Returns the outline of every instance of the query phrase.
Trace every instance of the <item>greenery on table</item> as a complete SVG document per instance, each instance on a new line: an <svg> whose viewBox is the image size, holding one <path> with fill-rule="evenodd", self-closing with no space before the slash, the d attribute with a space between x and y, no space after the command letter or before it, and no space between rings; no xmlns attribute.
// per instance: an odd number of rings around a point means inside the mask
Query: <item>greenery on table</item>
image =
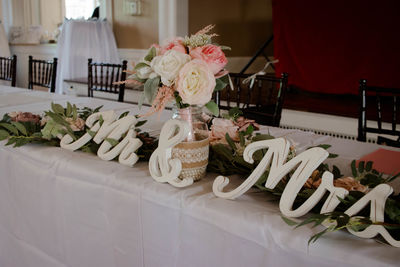
<svg viewBox="0 0 400 267"><path fill-rule="evenodd" d="M321 208L326 199L327 195L312 209L313 214L300 222L295 222L287 218L282 217L287 224L299 227L307 224L314 223L313 227L320 225L324 222L330 222L330 227L312 236L309 240L309 244L316 241L318 238L327 233L347 228L348 227L356 231L360 231L371 225L381 225L385 227L396 240L400 239L400 195L392 195L387 199L385 209L385 222L374 222L369 219L369 207L364 208L359 214L352 216L343 213L366 194L358 191L350 191L348 196L340 200L341 202L334 212L322 214L318 214ZM242 157L243 149L238 143L234 144L227 134L226 137L229 145L218 144L210 147L210 161L207 170L223 175L240 174L246 177L255 169L267 150L263 149L254 154L254 164L247 163ZM351 164L353 178L358 181L363 185L371 189L382 183L388 183L399 177L400 173L393 176L386 176L373 169L373 162L359 162L357 168L355 159ZM259 190L276 196L277 200L281 197L283 191L291 176L292 172L279 182L277 186L273 189L269 189L264 186L268 176L269 168L260 178L255 185ZM294 208L298 207L308 199L317 189L303 187L297 196L294 204ZM333 166L331 170L327 164L322 163L317 169L320 176L325 171L329 171L333 173L335 180L344 177L337 166ZM245 138L251 142L271 139L275 137L268 135L250 135ZM320 145L328 149L330 145ZM330 158L338 155L330 154ZM288 160L294 156L289 154Z"/></svg>
<svg viewBox="0 0 400 267"><path fill-rule="evenodd" d="M60 146L60 138L68 133L75 141L87 133L93 136L95 133L90 130L84 123L89 116L100 111L102 105L94 109L86 107L80 109L68 102L66 107L53 103L51 105L51 110L45 111L43 116L36 115L28 112L24 113L19 112L23 120L28 120L28 121L19 121L5 113L0 123L0 141L8 139L5 145L11 145L18 147L31 143L45 144L51 146ZM147 121L143 120L134 125L137 133L137 137L141 140L143 144L137 152L140 160L148 160L152 152L157 146L157 142L156 138L150 136L145 132L141 132L140 127ZM86 145L82 146L79 150L95 154L100 146L91 139ZM105 139L114 146L120 141L116 140L110 138ZM124 112L119 118L127 116L129 112ZM80 124L81 128L75 127L78 121ZM104 122L100 117L100 125ZM36 119L29 120L31 118Z"/></svg>
<svg viewBox="0 0 400 267"><path fill-rule="evenodd" d="M40 116L29 113L21 115L24 120L27 115L28 120L24 121L18 120L6 113L0 121L0 140L8 139L5 145L12 145L16 147L31 143L36 143L54 146L59 146L61 136L68 134L76 141L86 133L94 135L86 125L82 124L82 128L76 129L76 123L80 120L85 121L91 115L99 111L102 107L92 109L87 107L80 109L68 102L65 108L58 104L52 104L51 110L44 112L45 116ZM369 207L364 208L357 216L348 216L345 211L366 194L359 191L350 191L348 196L344 198L334 212L318 214L327 196L322 199L313 209L314 213L301 222L296 222L288 218L282 218L286 223L298 227L312 223L314 227L320 225L324 222L329 222L330 226L310 238L309 243L314 242L324 234L343 229L348 227L357 231L364 229L370 225L383 225L396 240L400 239L400 195L390 195L386 202L384 222L372 222L369 217ZM276 138L270 135L254 133L254 127L250 124L247 129L238 133L239 141L235 142L229 135L225 134L225 144L215 144L210 146L209 164L207 170L222 175L240 174L246 177L255 169L267 151L267 148L258 151L253 154L254 163L250 164L243 159L243 153L246 146L252 142ZM354 180L371 189L382 183L388 183L399 177L400 173L393 176L387 176L373 169L373 162L359 162L357 167L355 159L351 164L351 171ZM136 153L141 160L147 161L158 145L158 141L147 133L141 131L139 127L147 121L139 121L135 127L138 137L143 143ZM282 179L273 190L264 187L269 171L268 167L266 171L254 186L261 191L274 196L279 199L291 176L292 172ZM322 163L310 178L311 184L321 178L323 171L332 171L335 180L343 177L341 170L334 165L331 170L327 164ZM294 208L298 207L303 203L315 192L316 188L304 186L295 200ZM99 146L92 140L79 149L83 151L96 154ZM242 115L239 109L232 109L225 115L225 119L236 120ZM288 161L295 156L295 148L291 146ZM114 146L120 141L107 138L106 140ZM329 149L330 145L318 145L325 149ZM128 116L128 112L124 112L120 117ZM334 154L329 154L329 157L338 157ZM103 123L102 117L99 124Z"/></svg>

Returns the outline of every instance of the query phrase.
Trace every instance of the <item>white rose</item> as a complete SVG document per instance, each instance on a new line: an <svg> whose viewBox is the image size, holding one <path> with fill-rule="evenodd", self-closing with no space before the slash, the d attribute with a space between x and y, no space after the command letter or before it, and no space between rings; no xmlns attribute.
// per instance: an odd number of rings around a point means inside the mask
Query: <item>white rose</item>
<svg viewBox="0 0 400 267"><path fill-rule="evenodd" d="M157 74L161 76L161 80L163 84L167 86L171 86L176 78L180 70L186 63L190 61L190 56L174 50L169 50L163 55L154 57L151 63L151 67Z"/></svg>
<svg viewBox="0 0 400 267"><path fill-rule="evenodd" d="M213 72L209 68L207 64L203 61L198 59L194 59L185 65L181 70L178 77L176 84L176 89L182 99L183 103L191 105L204 105L211 100L212 94L216 84L215 78Z"/></svg>
<svg viewBox="0 0 400 267"><path fill-rule="evenodd" d="M136 71L137 76L141 79L146 79L150 78L151 75L154 76L154 75L152 75L154 73L154 72L151 67L147 66L141 68Z"/></svg>

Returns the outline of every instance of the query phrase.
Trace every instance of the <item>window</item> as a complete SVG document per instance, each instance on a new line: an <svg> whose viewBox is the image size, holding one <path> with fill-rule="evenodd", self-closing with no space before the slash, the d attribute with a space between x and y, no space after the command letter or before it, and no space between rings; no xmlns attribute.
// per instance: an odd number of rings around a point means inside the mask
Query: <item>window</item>
<svg viewBox="0 0 400 267"><path fill-rule="evenodd" d="M100 5L99 0L65 0L65 17L69 19L87 19L91 17L95 8Z"/></svg>

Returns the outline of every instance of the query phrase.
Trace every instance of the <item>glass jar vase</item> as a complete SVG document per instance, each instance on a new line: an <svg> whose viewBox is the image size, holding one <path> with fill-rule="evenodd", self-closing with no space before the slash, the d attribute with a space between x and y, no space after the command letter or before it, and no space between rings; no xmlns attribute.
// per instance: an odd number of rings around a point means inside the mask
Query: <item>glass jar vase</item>
<svg viewBox="0 0 400 267"><path fill-rule="evenodd" d="M172 150L172 158L179 158L182 164L182 169L179 179L191 178L195 181L199 180L205 176L208 161L209 151L209 136L207 124L203 119L202 114L202 107L196 106L189 106L189 107L180 109L176 108L173 109L173 119L185 120L189 125L189 132L185 140L177 145Z"/></svg>

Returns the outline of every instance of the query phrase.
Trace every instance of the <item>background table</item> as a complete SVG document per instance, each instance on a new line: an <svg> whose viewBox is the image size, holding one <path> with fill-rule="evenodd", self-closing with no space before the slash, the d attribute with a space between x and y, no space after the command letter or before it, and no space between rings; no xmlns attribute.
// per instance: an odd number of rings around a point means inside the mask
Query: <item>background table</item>
<svg viewBox="0 0 400 267"><path fill-rule="evenodd" d="M150 176L146 162L138 163L132 169L114 162L106 162L93 155L81 152L71 152L60 148L35 145L28 145L18 148L4 146L4 140L0 145L0 266L83 266L313 266L398 266L400 250L372 240L361 239L344 232L329 234L308 247L307 242L310 236L323 228L304 227L294 230L282 221L277 202L269 195L252 190L234 201L217 198L212 192L211 186L216 174L211 174L188 188L179 189L166 184L156 183ZM91 98L79 98L0 86L0 115L13 111L24 111L41 112L50 108L51 101L64 105L68 101L81 107L94 107L104 105L103 110L113 109L120 113L129 110L135 114L144 112L133 105ZM351 161L377 149L376 145L316 135L310 132L263 127L262 131L277 136L285 136L295 142L299 152L311 146L323 143L332 144L331 152L339 154L340 158L328 160L345 169ZM165 111L158 122L157 116L153 116L143 129L160 129L163 122L171 116ZM234 177L232 182L237 184L243 180Z"/></svg>

